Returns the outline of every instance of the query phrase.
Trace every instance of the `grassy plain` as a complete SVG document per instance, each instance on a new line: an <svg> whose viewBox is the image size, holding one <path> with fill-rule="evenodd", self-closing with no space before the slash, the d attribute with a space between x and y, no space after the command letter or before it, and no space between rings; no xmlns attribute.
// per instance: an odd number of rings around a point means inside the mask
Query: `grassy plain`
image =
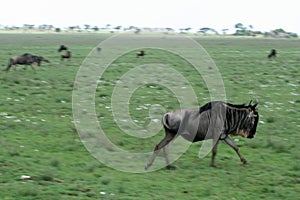
<svg viewBox="0 0 300 200"><path fill-rule="evenodd" d="M233 38L229 37L194 37L208 52L221 73L225 86L228 101L235 104L246 103L252 99L259 98L260 121L255 138L251 140L238 137L235 142L240 148L242 153L249 161L250 165L242 165L234 151L224 143L220 143L216 162L218 168L209 167L210 155L202 159L197 158L201 143L192 144L186 153L175 162L177 170L171 171L164 169L149 173L132 174L114 170L94 159L84 147L75 129L72 114L72 97L73 83L78 69L91 50L110 35L103 34L0 34L0 66L2 70L6 68L9 57L26 53L42 55L52 62L48 64L43 64L34 71L30 68L26 70L21 66L7 73L0 70L0 199L147 199L297 199L300 192L300 149L298 144L300 125L300 39ZM196 91L200 105L209 101L209 94L204 81L194 76L193 68L176 56L161 50L149 49L143 59L135 59L135 51L124 55L115 61L103 75L96 93L96 109L97 115L109 137L116 145L133 152L152 151L155 145L163 136L163 132L151 138L139 139L123 134L114 122L110 107L112 91L120 76L138 64L158 62L165 63L173 67L189 80ZM136 90L130 101L130 111L133 119L142 126L149 123L148 113L150 105L161 104L168 110L178 108L178 101L168 89L157 85L145 85ZM57 49L60 44L65 44L70 47L73 54L72 61L60 61ZM277 49L278 55L276 59L270 60L266 58L271 48ZM22 175L31 176L29 180L20 180Z"/></svg>

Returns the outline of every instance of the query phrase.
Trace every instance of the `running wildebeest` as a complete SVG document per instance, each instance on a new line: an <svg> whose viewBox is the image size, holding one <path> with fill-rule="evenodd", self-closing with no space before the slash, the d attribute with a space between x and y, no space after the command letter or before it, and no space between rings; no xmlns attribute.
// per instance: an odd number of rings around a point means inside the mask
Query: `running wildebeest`
<svg viewBox="0 0 300 200"><path fill-rule="evenodd" d="M18 65L16 64L23 65L30 65L34 70L33 64L38 64L36 65L40 66L42 61L48 63L50 62L42 56L37 56L27 53L26 53L20 56L15 56L10 58L9 61L8 65L6 69L6 71L10 71L8 70L13 66Z"/></svg>
<svg viewBox="0 0 300 200"><path fill-rule="evenodd" d="M238 135L248 138L253 138L257 127L259 117L258 112L258 102L257 99L255 104L251 105L252 100L248 105L243 104L241 105L236 105L219 101L210 102L200 108L190 109L180 109L165 113L162 120L162 123L165 130L165 136L155 147L153 154L145 168L146 170L151 166L160 150L163 148L168 170L174 168L170 163L168 156L168 144L177 137L181 136L185 139L191 142L196 142L208 139L212 139L213 143L211 165L212 167L216 167L215 163L215 159L217 152L217 145L220 140L225 142L236 151L242 163L246 164L247 161L241 154L238 147L234 144L229 135L235 136Z"/></svg>
<svg viewBox="0 0 300 200"><path fill-rule="evenodd" d="M64 45L61 45L58 50L58 52L65 51L63 50L68 50L68 47Z"/></svg>
<svg viewBox="0 0 300 200"><path fill-rule="evenodd" d="M61 60L67 59L70 60L71 56L71 52L69 51L67 51L67 53L63 55L61 55Z"/></svg>
<svg viewBox="0 0 300 200"><path fill-rule="evenodd" d="M274 57L275 58L277 54L277 51L274 49L273 48L268 56L269 60L270 59Z"/></svg>
<svg viewBox="0 0 300 200"><path fill-rule="evenodd" d="M143 57L145 54L145 52L143 51L141 51L137 53L137 57Z"/></svg>

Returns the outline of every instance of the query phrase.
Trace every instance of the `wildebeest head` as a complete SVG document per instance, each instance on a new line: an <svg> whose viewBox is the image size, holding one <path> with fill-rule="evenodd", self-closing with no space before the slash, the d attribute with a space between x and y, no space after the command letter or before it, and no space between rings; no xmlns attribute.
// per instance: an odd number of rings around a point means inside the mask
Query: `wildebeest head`
<svg viewBox="0 0 300 200"><path fill-rule="evenodd" d="M67 46L63 45L61 45L58 50L58 52L60 52L64 50L68 50Z"/></svg>
<svg viewBox="0 0 300 200"><path fill-rule="evenodd" d="M50 61L41 56L32 56L32 63L37 63L38 65L39 67L42 61L43 62L50 63Z"/></svg>
<svg viewBox="0 0 300 200"><path fill-rule="evenodd" d="M256 98L256 101L254 105L251 105L251 101L252 102L251 100L248 105L249 112L248 117L250 121L251 126L250 128L249 135L248 133L247 138L253 138L255 134L259 118L258 109L258 101Z"/></svg>

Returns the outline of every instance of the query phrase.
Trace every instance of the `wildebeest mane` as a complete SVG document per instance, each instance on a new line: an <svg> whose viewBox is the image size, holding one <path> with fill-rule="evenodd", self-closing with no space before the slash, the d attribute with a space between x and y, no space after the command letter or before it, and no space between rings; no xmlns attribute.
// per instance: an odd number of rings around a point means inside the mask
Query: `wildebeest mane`
<svg viewBox="0 0 300 200"><path fill-rule="evenodd" d="M246 108L247 108L249 107L244 104L235 104L227 103L219 101L213 101L211 102L210 102L206 104L199 108L199 112L201 113L203 112L211 109L213 104L220 103L222 103L230 107L235 108L241 109Z"/></svg>

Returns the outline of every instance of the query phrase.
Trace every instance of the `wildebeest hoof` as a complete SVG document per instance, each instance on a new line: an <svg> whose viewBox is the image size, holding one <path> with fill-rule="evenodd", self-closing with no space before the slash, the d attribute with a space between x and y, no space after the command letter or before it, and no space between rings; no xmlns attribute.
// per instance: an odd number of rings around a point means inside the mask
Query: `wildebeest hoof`
<svg viewBox="0 0 300 200"><path fill-rule="evenodd" d="M167 164L166 169L171 170L175 170L176 168L176 167L172 165L168 165Z"/></svg>
<svg viewBox="0 0 300 200"><path fill-rule="evenodd" d="M248 161L245 159L241 159L241 162L244 164L248 164Z"/></svg>
<svg viewBox="0 0 300 200"><path fill-rule="evenodd" d="M249 162L245 160L244 159L243 164L245 164L245 165L249 164Z"/></svg>
<svg viewBox="0 0 300 200"><path fill-rule="evenodd" d="M213 164L209 165L214 168L217 168L217 165Z"/></svg>

